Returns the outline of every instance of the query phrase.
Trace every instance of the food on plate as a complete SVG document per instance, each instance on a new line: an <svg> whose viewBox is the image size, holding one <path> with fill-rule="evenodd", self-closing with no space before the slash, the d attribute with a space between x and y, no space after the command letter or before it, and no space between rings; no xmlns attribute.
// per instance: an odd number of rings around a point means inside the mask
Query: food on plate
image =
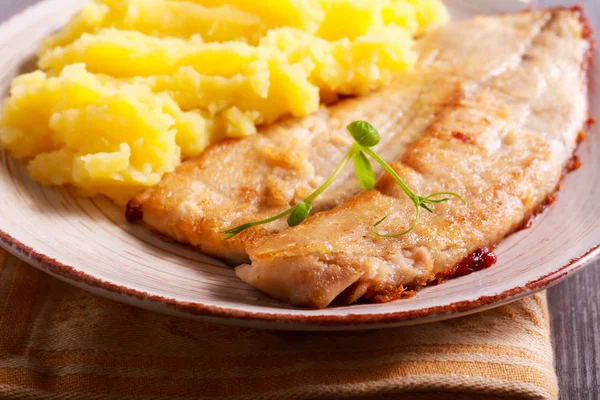
<svg viewBox="0 0 600 400"><path fill-rule="evenodd" d="M554 194L569 165L587 118L587 69L591 59L590 31L581 8L560 8L478 18L446 25L448 14L440 0L286 0L254 3L240 0L93 0L39 49L39 70L14 79L0 122L0 143L16 158L25 161L32 178L48 186L73 186L83 195L102 194L125 206L129 222L141 221L159 233L232 263L239 278L270 296L296 306L318 308L361 301L389 302L432 282L489 266L496 260L490 250L539 211Z"/></svg>
<svg viewBox="0 0 600 400"><path fill-rule="evenodd" d="M175 173L169 174L156 186L136 196L128 205L130 219L141 218L154 229L179 241L189 243L208 253L236 264L248 261L246 246L257 238L285 229L287 225L281 220L252 229L224 242L221 232L249 222L261 220L277 214L300 202L321 185L333 172L352 144L352 138L345 130L345 125L354 120L367 120L381 132L381 142L373 148L388 162L401 158L407 148L433 121L439 111L460 88L476 84L516 63L548 18L545 13L524 13L501 17L488 17L451 24L427 35L418 42L421 56L414 71L399 74L390 86L360 98L346 100L304 118L281 122L262 129L259 135L211 147L199 157L180 166ZM313 212L330 209L360 192L361 188L353 177L352 169L348 167L323 194L313 202ZM381 176L381 169L375 165L375 176Z"/></svg>
<svg viewBox="0 0 600 400"><path fill-rule="evenodd" d="M336 102L340 95L363 95L389 83L394 73L412 69L417 59L413 37L445 23L449 16L440 0L382 0L377 2L349 0L284 0L273 2L251 2L239 0L93 0L63 28L46 41L39 52L39 71L16 78L5 104L0 125L0 142L17 157L26 161L33 178L46 185L72 185L86 195L104 194L119 203L127 202L136 192L155 184L184 160L200 155L208 145L230 138L255 134L259 126L270 124L286 116L305 116L318 111L321 103Z"/></svg>
<svg viewBox="0 0 600 400"><path fill-rule="evenodd" d="M271 126L256 136L214 146L197 159L187 162L129 203L128 219L141 219L153 229L235 263L250 261L235 268L240 279L274 297L298 306L323 308L335 301L348 304L359 300L388 301L400 296L406 288L415 288L453 274L462 260L481 248L492 247L520 226L554 193L576 146L578 136L587 119L587 69L590 47L588 28L579 9L555 9L492 17L480 17L471 21L455 23L426 35L418 44L421 56L415 71L399 74L390 87L358 99L346 100L315 115ZM352 120L368 120L381 131L381 142L373 149L390 165L414 193L455 192L467 201L468 207L453 201L433 205L435 213L424 212L411 232L391 238L380 236L408 230L415 216L415 203L391 175L375 168L374 175L379 177L374 190L361 191L349 165L330 188L313 202L313 215L297 226L289 227L284 218L248 229L225 241L223 231L276 215L303 201L331 175L352 145L352 137L342 130ZM211 172L218 163L218 173Z"/></svg>

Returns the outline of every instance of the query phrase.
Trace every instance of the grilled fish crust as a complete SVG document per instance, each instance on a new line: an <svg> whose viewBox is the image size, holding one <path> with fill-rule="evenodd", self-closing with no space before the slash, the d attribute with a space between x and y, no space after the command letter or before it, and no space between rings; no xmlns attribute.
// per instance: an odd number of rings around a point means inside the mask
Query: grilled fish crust
<svg viewBox="0 0 600 400"><path fill-rule="evenodd" d="M232 140L213 146L196 159L184 163L173 173L167 175L158 185L139 194L128 204L127 214L129 221L142 220L153 229L180 242L192 244L205 252L236 265L248 261L247 249L273 234L288 229L283 220L249 230L225 242L221 232L229 228L275 215L300 201L317 188L333 171L351 144L351 138L343 128L347 123L359 119L368 120L380 130L383 139L376 149L386 161L399 160L409 147L438 116L441 110L455 106L466 91L518 65L524 52L551 17L551 13L542 11L495 17L482 18L452 24L428 35L419 42L421 58L415 71L399 75L391 86L364 97L346 100L306 118L286 121L264 129L259 135L240 140ZM361 191L349 167L331 188L315 201L313 211L319 212L339 205ZM240 273L249 282L254 281L248 274Z"/></svg>
<svg viewBox="0 0 600 400"><path fill-rule="evenodd" d="M435 214L424 212L415 230L406 236L393 239L376 237L371 231L372 225L386 215L388 219L378 229L392 233L404 230L414 217L415 207L396 183L387 175L380 179L375 190L363 192L329 211L318 213L299 226L256 240L247 247L252 263L239 266L235 271L241 279L274 297L298 306L324 308L334 300L351 303L363 298L372 300L388 296L401 287L416 287L453 272L460 261L476 249L496 244L520 226L555 189L561 178L565 166L575 150L578 135L587 120L587 64L591 43L586 36L587 28L578 8L543 11L543 25L517 63L489 78L463 84L447 95L447 101L436 104L435 119L392 166L416 193L424 195L439 191L452 191L460 194L468 203L466 207L455 201L435 206Z"/></svg>

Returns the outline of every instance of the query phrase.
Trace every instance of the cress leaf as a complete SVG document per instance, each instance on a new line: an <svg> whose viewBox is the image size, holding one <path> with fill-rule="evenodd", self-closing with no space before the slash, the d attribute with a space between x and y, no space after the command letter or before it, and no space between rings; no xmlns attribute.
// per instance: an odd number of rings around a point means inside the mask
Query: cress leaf
<svg viewBox="0 0 600 400"><path fill-rule="evenodd" d="M431 199L427 199L424 201L428 204L432 203L433 204L437 204L444 203L450 201L450 198L443 198L441 199L434 199L436 200Z"/></svg>
<svg viewBox="0 0 600 400"><path fill-rule="evenodd" d="M450 196L455 198L459 200L465 205L467 205L466 201L463 197L456 193L452 192L438 192L436 193L430 194L430 195L426 197L427 202L434 203L436 202L436 200L431 198L442 196ZM446 199L437 200L437 202L442 202L449 201L449 199L445 198Z"/></svg>
<svg viewBox="0 0 600 400"><path fill-rule="evenodd" d="M225 240L229 239L237 235L243 231L250 228L254 226L256 226L251 223L248 223L222 232L223 235L226 235Z"/></svg>
<svg viewBox="0 0 600 400"><path fill-rule="evenodd" d="M312 207L311 203L305 200L294 207L293 211L289 216L287 221L289 226L292 227L296 226L300 224L306 220L309 214Z"/></svg>
<svg viewBox="0 0 600 400"><path fill-rule="evenodd" d="M378 131L369 123L365 121L355 121L348 125L347 129L357 143L362 146L368 148L372 147L376 145L380 142L380 135Z"/></svg>
<svg viewBox="0 0 600 400"><path fill-rule="evenodd" d="M428 212L433 213L433 210L424 203L421 203L420 206L421 207L428 211Z"/></svg>
<svg viewBox="0 0 600 400"><path fill-rule="evenodd" d="M364 153L361 151L357 151L354 155L354 163L356 175L359 181L360 185L363 190L372 190L375 185L375 177L371 163Z"/></svg>

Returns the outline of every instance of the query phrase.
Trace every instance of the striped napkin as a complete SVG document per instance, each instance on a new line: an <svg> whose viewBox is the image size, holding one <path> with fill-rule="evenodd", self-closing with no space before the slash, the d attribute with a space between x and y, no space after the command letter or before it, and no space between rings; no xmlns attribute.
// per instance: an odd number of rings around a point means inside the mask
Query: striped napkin
<svg viewBox="0 0 600 400"><path fill-rule="evenodd" d="M432 399L558 399L558 391L549 332L549 320L545 294L538 294L515 303L475 315L442 322L405 328L358 332L330 333L277 332L222 326L159 315L98 297L49 277L0 250L0 399L84 399L97 400L128 399L329 399L333 398Z"/></svg>

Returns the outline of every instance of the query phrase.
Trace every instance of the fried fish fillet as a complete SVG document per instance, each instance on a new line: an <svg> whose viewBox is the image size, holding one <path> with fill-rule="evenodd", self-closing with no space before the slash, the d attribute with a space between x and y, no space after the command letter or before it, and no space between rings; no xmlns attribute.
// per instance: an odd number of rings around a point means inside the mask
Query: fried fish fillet
<svg viewBox="0 0 600 400"><path fill-rule="evenodd" d="M129 203L127 213L129 221L142 220L153 229L180 242L189 243L210 254L236 264L248 261L247 247L272 234L285 230L287 226L284 220L250 230L224 242L221 231L249 222L273 216L302 200L319 186L333 171L351 145L352 139L344 129L345 125L354 120L368 120L381 131L382 141L375 150L387 161L399 160L413 141L420 137L438 116L468 91L508 70L512 71L520 64L522 56L551 17L550 12L531 12L521 14L481 18L452 24L429 34L418 42L421 58L414 71L399 75L391 86L364 97L345 100L312 116L286 121L264 129L258 135L245 139L228 141L211 147L198 158L184 163L173 173L165 176L160 184L140 194ZM313 212L331 209L361 192L350 165L332 187L315 201ZM254 281L251 271L258 271L253 267L240 268L240 275L250 282Z"/></svg>
<svg viewBox="0 0 600 400"><path fill-rule="evenodd" d="M371 233L371 226L384 216L388 217L378 229L391 233L405 230L415 216L415 206L388 174L379 180L375 190L363 192L331 210L316 214L300 225L255 241L248 249L251 262L235 269L242 280L272 296L295 305L320 308L326 307L335 299L349 304L360 299L387 299L401 287L415 287L453 273L461 260L479 248L496 244L519 227L546 198L555 191L567 163L575 149L578 135L587 120L587 65L590 47L586 25L578 9L545 10L540 18L546 21L518 62L500 70L492 78L457 87L435 111L436 118L391 166L415 192L424 195L439 191L453 191L464 197L469 206L453 201L435 206L435 214L425 212L413 233L394 239L380 238Z"/></svg>

